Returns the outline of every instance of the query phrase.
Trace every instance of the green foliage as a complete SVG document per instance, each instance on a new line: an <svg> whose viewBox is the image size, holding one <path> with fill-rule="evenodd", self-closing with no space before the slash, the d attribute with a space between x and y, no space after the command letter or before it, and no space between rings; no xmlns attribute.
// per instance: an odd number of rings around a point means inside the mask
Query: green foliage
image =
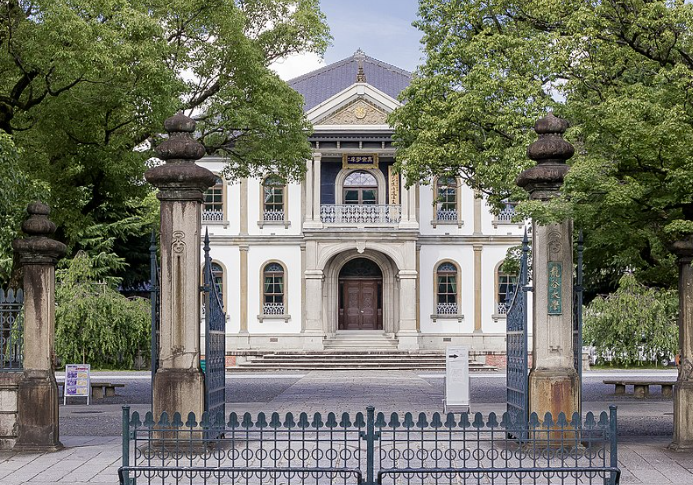
<svg viewBox="0 0 693 485"><path fill-rule="evenodd" d="M626 274L620 280L618 290L606 297L596 297L586 308L584 315L584 342L595 346L597 354L603 363L607 361L617 365L642 365L648 362L660 362L663 357L671 358L677 353L678 333L677 319L678 307L678 297L675 291L648 288L638 282L632 274Z"/></svg>
<svg viewBox="0 0 693 485"><path fill-rule="evenodd" d="M650 285L671 287L676 279L674 259L668 247L672 241L693 236L693 156L689 148L693 141L693 104L690 99L693 68L693 3L680 1L638 0L627 2L585 2L577 0L421 0L418 26L424 33L426 61L401 97L405 104L392 114L401 168L410 183L440 174L456 174L487 195L489 201L499 209L504 198L526 199L526 194L515 186L516 175L533 163L526 157L526 148L536 137L531 128L536 120L551 109L572 123L566 137L577 149L560 198L547 204L524 200L517 211L542 223L570 217L585 231L585 282L604 291L615 287L624 270L632 270L638 279Z"/></svg>
<svg viewBox="0 0 693 485"><path fill-rule="evenodd" d="M142 179L166 119L180 109L199 118L196 134L211 152L228 159L230 178L273 172L294 180L302 175L310 149L305 133L310 128L304 116L301 97L267 67L273 61L296 52L323 52L330 36L317 0L173 0L162 2L135 0L6 0L0 10L0 129L9 134L15 146L13 172L25 176L29 184L42 187L41 198L53 208L51 217L58 227L57 237L76 252L84 229L132 217L152 189ZM24 209L25 201L13 196L11 213ZM130 234L139 244L142 234Z"/></svg>
<svg viewBox="0 0 693 485"><path fill-rule="evenodd" d="M62 363L88 363L97 368L131 368L138 353L144 356L148 355L150 342L150 305L148 300L124 298L116 289L117 280L103 278L105 268L87 254L80 252L61 269L57 271L56 306L56 352Z"/></svg>

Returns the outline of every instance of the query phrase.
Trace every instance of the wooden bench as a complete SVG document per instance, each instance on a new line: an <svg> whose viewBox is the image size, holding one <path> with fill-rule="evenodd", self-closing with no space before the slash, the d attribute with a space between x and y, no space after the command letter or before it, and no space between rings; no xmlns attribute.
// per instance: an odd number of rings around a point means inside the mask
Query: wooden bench
<svg viewBox="0 0 693 485"><path fill-rule="evenodd" d="M101 399L105 397L112 397L116 395L116 388L125 387L125 384L119 383L99 382L93 381L90 383L91 387L91 398L95 400L97 399ZM58 386L60 391L60 397L63 397L62 393L64 388L64 382L58 382Z"/></svg>
<svg viewBox="0 0 693 485"><path fill-rule="evenodd" d="M649 396L649 387L655 385L661 386L662 397L669 398L673 397L673 387L676 383L674 381L653 379L649 380L641 379L637 380L633 379L614 379L612 380L604 380L603 383L615 385L615 395L626 395L626 386L632 385L634 388L634 397L639 398L644 398Z"/></svg>

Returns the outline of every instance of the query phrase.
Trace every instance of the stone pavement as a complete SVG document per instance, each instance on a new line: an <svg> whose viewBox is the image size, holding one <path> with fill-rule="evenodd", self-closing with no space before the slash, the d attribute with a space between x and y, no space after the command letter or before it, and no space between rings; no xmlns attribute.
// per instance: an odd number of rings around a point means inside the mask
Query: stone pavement
<svg viewBox="0 0 693 485"><path fill-rule="evenodd" d="M377 411L442 411L442 396L438 387L434 387L423 376L412 372L384 371L365 375L357 372L312 372L295 377L295 381L268 402L227 403L227 411L247 411L253 413L261 411L293 412L362 411L377 398ZM61 440L66 449L55 453L43 454L0 452L0 485L22 485L118 483L117 470L121 462L121 436L62 436ZM671 400L630 400L619 401L619 419L633 421L644 420L641 435L627 436L619 441L619 465L622 471L621 483L626 485L635 484L660 485L672 483L681 485L693 484L693 453L675 453L665 449L671 438L664 436L648 436L648 430L671 423L673 406ZM61 417L77 420L98 414L98 419L118 422L121 411L121 404L98 404L87 407L83 405L61 406ZM504 402L472 402L472 411L486 414L492 411L502 413L505 408ZM608 395L603 400L585 402L585 411L600 411L608 409ZM149 409L148 405L132 405L132 410L145 411ZM503 378L496 374L487 378L496 379ZM255 379L251 374L246 379Z"/></svg>

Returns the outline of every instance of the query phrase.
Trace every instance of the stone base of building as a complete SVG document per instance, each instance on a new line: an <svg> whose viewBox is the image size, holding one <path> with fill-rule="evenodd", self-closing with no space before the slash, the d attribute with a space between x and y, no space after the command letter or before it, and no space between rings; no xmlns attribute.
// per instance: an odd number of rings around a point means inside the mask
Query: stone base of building
<svg viewBox="0 0 693 485"><path fill-rule="evenodd" d="M8 450L13 448L16 442L17 437L18 403L18 396L19 384L22 377L22 372L4 372L0 374L0 450Z"/></svg>

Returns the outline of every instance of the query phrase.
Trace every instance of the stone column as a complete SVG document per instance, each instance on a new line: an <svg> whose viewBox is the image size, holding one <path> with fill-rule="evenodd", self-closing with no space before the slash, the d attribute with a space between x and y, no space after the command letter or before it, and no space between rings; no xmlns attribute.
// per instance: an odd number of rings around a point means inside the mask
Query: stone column
<svg viewBox="0 0 693 485"><path fill-rule="evenodd" d="M533 313L533 362L529 377L529 412L536 412L541 420L546 412L550 412L555 420L561 411L569 418L578 410L579 378L573 365L572 322L572 276L573 272L572 243L572 221L566 221L545 226L533 223L533 286L534 290ZM527 190L533 200L548 201L558 195L565 175L569 169L565 161L574 154L573 146L561 138L568 125L566 121L551 114L537 121L534 128L540 138L528 147L528 157L537 161L537 165L521 173L516 183Z"/></svg>
<svg viewBox="0 0 693 485"><path fill-rule="evenodd" d="M321 165L322 153L314 153L313 156L313 227L321 227L320 207L321 205Z"/></svg>
<svg viewBox="0 0 693 485"><path fill-rule="evenodd" d="M55 309L55 267L57 260L65 254L65 245L48 237L57 228L47 217L50 212L49 206L35 201L27 206L29 217L22 225L22 230L28 237L13 242L14 251L19 255L23 273L24 305L24 341L23 374L18 387L18 435L14 450L21 451L55 451L62 448L59 438L58 389L54 374Z"/></svg>
<svg viewBox="0 0 693 485"><path fill-rule="evenodd" d="M323 289L324 275L322 270L316 269L309 269L304 272L305 284L305 310L306 314L304 336L304 349L309 350L322 350L325 331L323 327Z"/></svg>
<svg viewBox="0 0 693 485"><path fill-rule="evenodd" d="M146 180L159 189L157 196L161 203L160 226L161 252L160 366L155 375L153 385L153 409L156 416L165 411L170 413L179 412L185 417L192 410L199 418L204 410L204 376L200 368L200 320L201 208L204 190L214 185L215 177L213 173L195 164L205 153L204 147L191 138L196 123L190 118L179 113L165 121L165 128L170 137L157 148L157 154L167 163L148 170L145 175Z"/></svg>
<svg viewBox="0 0 693 485"><path fill-rule="evenodd" d="M687 239L675 242L671 250L678 256L679 274L679 345L680 361L678 378L675 386L674 403L674 436L670 448L677 451L688 451L693 450L693 265L693 236Z"/></svg>
<svg viewBox="0 0 693 485"><path fill-rule="evenodd" d="M313 162L312 157L311 159L306 160L307 169L305 177L304 191L305 195L305 205L304 224L312 222L314 218L313 214Z"/></svg>

